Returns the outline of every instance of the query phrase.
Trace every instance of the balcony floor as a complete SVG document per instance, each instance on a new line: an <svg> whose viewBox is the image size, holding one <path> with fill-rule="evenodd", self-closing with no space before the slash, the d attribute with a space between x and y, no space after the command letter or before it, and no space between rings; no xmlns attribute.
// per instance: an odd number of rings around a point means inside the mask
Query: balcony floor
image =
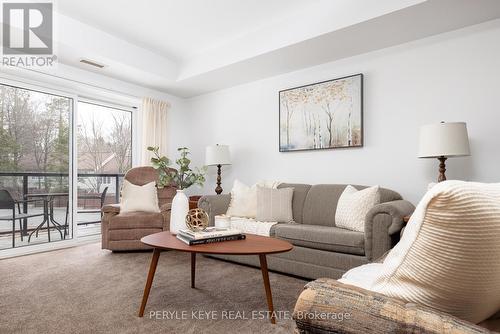
<svg viewBox="0 0 500 334"><path fill-rule="evenodd" d="M22 247L37 244L48 243L48 234L46 229L40 230L37 238L35 234L33 234L29 243L28 242L28 236L23 236L23 242L21 239L18 222L16 222L16 230L15 247ZM0 250L12 248L12 221L0 221L0 232L4 232L0 236ZM77 225L77 232L80 237L84 236L99 235L101 232L100 227L100 223L95 224L81 225ZM100 221L100 213L79 213L76 217L76 222ZM65 208L54 208L54 218L59 224L64 225L65 213L66 212ZM43 216L28 218L28 229L33 229L39 225L43 220ZM50 229L51 242L61 241L60 233L54 228ZM42 213L42 208L29 207L29 213ZM8 215L11 214L11 210L0 210L0 216ZM70 240L71 236L70 235L65 237Z"/></svg>

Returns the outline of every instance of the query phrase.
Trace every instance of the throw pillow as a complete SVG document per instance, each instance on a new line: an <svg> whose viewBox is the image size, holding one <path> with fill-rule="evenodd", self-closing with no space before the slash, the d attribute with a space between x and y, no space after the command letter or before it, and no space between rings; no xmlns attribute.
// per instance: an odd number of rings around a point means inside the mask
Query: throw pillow
<svg viewBox="0 0 500 334"><path fill-rule="evenodd" d="M417 206L409 221L400 241L388 254L383 263L373 263L354 268L344 274L340 282L378 292L410 303L414 303L435 309L474 323L478 323L493 316L500 308L500 216L500 183L491 184L456 181L446 181L437 184L429 190Z"/></svg>
<svg viewBox="0 0 500 334"><path fill-rule="evenodd" d="M226 215L231 216L251 218L255 218L257 209L257 186L255 185L251 187L248 186L238 180L235 180L231 192L231 198L229 206Z"/></svg>
<svg viewBox="0 0 500 334"><path fill-rule="evenodd" d="M139 211L144 212L152 212L156 213L160 212L158 201L157 190L155 182L151 182L142 186L135 185L124 179L122 187L120 205L120 212L122 213Z"/></svg>
<svg viewBox="0 0 500 334"><path fill-rule="evenodd" d="M348 185L340 196L337 207L335 217L335 226L359 232L364 232L365 228L364 226L367 213L376 205L380 203L380 194L379 187L377 186L370 187L359 191L350 185Z"/></svg>
<svg viewBox="0 0 500 334"><path fill-rule="evenodd" d="M256 220L263 222L283 222L288 223L293 221L292 201L294 189L292 188L285 188L277 189L258 187L257 190L257 211Z"/></svg>
<svg viewBox="0 0 500 334"><path fill-rule="evenodd" d="M257 183L258 188L259 187L270 188L276 189L281 183L280 181L266 180L262 180Z"/></svg>

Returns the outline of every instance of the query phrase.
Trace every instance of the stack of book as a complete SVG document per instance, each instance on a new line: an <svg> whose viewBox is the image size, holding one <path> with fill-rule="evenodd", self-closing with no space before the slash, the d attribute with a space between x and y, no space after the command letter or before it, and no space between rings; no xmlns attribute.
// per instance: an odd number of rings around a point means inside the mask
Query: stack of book
<svg viewBox="0 0 500 334"><path fill-rule="evenodd" d="M235 229L225 228L210 227L203 230L205 231L195 232L186 229L182 229L178 231L177 238L183 242L189 245L194 245L211 243L218 242L237 240L242 240L247 237L239 230Z"/></svg>

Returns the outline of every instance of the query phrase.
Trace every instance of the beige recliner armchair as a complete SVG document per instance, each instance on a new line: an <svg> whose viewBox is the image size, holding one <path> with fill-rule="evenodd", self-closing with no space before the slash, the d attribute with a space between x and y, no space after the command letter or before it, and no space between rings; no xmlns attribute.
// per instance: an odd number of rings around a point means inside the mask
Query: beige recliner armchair
<svg viewBox="0 0 500 334"><path fill-rule="evenodd" d="M171 203L176 191L176 187L171 186L157 189L159 203L161 212L160 213L134 212L120 213L120 204L105 205L102 209L102 219L101 223L102 241L102 249L107 249L115 251L141 250L151 248L139 242L141 238L147 235L163 231L169 230L170 220L170 213ZM158 171L151 167L137 167L129 170L125 175L125 179L136 185L144 185L153 181L157 182L158 178Z"/></svg>

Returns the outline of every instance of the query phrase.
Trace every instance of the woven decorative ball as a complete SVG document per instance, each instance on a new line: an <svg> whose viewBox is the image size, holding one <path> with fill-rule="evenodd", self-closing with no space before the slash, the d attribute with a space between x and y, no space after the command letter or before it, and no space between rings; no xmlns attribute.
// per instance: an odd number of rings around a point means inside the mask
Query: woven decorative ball
<svg viewBox="0 0 500 334"><path fill-rule="evenodd" d="M208 227L209 221L209 217L207 213L207 212L202 209L198 208L194 209L189 210L187 215L186 216L185 221L186 225L189 229L190 230L194 232L201 231Z"/></svg>

